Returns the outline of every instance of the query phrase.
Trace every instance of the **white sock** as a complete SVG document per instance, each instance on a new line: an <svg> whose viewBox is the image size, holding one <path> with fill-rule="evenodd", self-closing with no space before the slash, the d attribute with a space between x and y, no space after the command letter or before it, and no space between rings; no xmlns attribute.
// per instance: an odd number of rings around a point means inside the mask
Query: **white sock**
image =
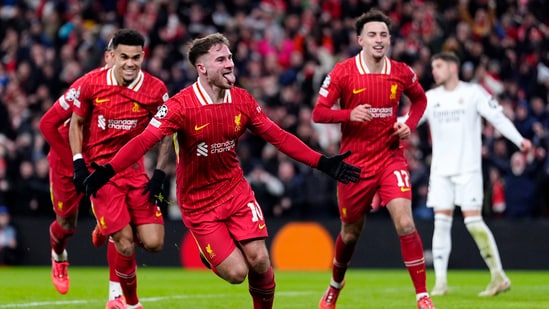
<svg viewBox="0 0 549 309"><path fill-rule="evenodd" d="M419 293L417 294L416 295L416 301L418 301L422 298L426 296L428 297L430 295L427 293Z"/></svg>
<svg viewBox="0 0 549 309"><path fill-rule="evenodd" d="M333 278L332 278L330 282L330 285L335 288L337 289L341 289L343 286L343 282L335 282Z"/></svg>
<svg viewBox="0 0 549 309"><path fill-rule="evenodd" d="M62 254L58 254L53 250L52 249L51 254L52 258L57 262L66 261L68 258L68 254L66 250L64 250Z"/></svg>
<svg viewBox="0 0 549 309"><path fill-rule="evenodd" d="M464 219L465 224L469 232L475 241L481 255L489 269L493 278L495 276L503 273L503 271L498 249L492 233L488 227L480 216L473 217L468 217Z"/></svg>
<svg viewBox="0 0 549 309"><path fill-rule="evenodd" d="M114 300L114 299L122 296L122 291L121 287L120 282L109 281L109 300Z"/></svg>
<svg viewBox="0 0 549 309"><path fill-rule="evenodd" d="M435 214L434 227L432 243L433 264L435 273L436 283L441 284L447 284L447 273L448 263L452 245L451 236L451 230L453 221L453 217L443 214Z"/></svg>

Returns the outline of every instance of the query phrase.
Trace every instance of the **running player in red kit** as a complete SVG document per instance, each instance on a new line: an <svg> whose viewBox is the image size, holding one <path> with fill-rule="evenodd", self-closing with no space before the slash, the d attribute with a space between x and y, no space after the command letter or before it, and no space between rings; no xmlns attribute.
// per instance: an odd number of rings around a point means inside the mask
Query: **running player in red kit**
<svg viewBox="0 0 549 309"><path fill-rule="evenodd" d="M234 284L240 284L247 278L254 309L272 309L275 291L275 280L265 240L268 235L264 217L251 189L243 174L236 152L238 138L248 130L264 139L292 158L316 168L345 183L356 181L361 170L342 162L349 154L327 157L311 149L293 135L285 131L269 119L248 91L235 86L234 65L228 39L218 32L193 41L188 52L188 59L198 72L198 80L171 98L157 113L143 133L131 141L107 164L98 167L85 181L87 194L104 195L107 187L99 188L111 177L115 177L165 136L177 133L176 147L178 151L177 178L177 195L185 226L192 232L202 253L211 265L212 270L223 279Z"/></svg>
<svg viewBox="0 0 549 309"><path fill-rule="evenodd" d="M411 131L415 129L426 107L426 95L415 74L406 64L389 59L386 55L390 46L390 19L379 10L373 9L357 18L355 26L357 42L363 49L355 56L336 64L323 83L312 115L315 122L324 123L341 123L342 138L340 151L352 151L349 162L362 168L361 180L357 183L344 186L338 183L338 200L342 227L335 244L335 254L330 285L318 304L320 309L335 309L338 296L345 283L344 276L363 228L366 214L370 211L375 192L379 192L381 205L385 205L390 214L400 241L402 257L411 277L415 290L418 309L430 309L434 307L426 289L426 269L422 241L416 230L411 210L411 187L408 168L399 140L408 138ZM408 120L404 123L397 122L397 115L401 94L405 94L412 102ZM338 101L341 109L331 109Z"/></svg>
<svg viewBox="0 0 549 309"><path fill-rule="evenodd" d="M74 83L64 96L64 100L72 102L73 112L70 124L69 137L73 157L74 181L78 190L84 190L83 181L89 174L84 158L90 162L104 163L109 161L119 149L135 136L142 132L151 118L168 98L167 88L162 81L141 70L144 54L144 37L134 30L123 29L116 32L113 37L113 54L115 62L111 69L99 71L88 74ZM137 282L135 252L135 244L140 244L150 252L158 252L163 248L164 234L163 217L159 207L149 201L149 196L143 194L147 187L149 180L144 167L144 157L134 159L133 165L123 170L107 184L100 194L91 198L92 207L97 220L99 229L104 236L110 235L114 241L117 253L115 267L128 308L142 308L137 295ZM125 305L116 298L111 307ZM158 155L165 155L164 151Z"/></svg>
<svg viewBox="0 0 549 309"><path fill-rule="evenodd" d="M66 101L62 95L40 119L40 129L44 137L50 146L50 150L48 154L50 186L53 209L57 217L50 226L50 241L52 249L52 281L57 291L62 294L66 294L70 287L70 278L68 274L68 257L66 246L68 239L75 233L76 229L79 206L83 193L76 190L73 181L72 156L68 138L69 120L72 114L72 101ZM112 242L108 247L107 258L110 266L109 295L109 301L123 295L118 278L114 271L114 264L111 258L116 251ZM112 52L112 40L110 40L104 52L105 66L96 70L103 70L111 68L115 62Z"/></svg>

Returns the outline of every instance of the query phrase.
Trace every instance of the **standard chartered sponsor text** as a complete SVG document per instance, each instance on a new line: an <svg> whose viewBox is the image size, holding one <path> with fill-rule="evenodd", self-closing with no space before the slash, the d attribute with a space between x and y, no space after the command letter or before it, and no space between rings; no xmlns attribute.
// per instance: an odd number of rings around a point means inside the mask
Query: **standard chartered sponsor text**
<svg viewBox="0 0 549 309"><path fill-rule="evenodd" d="M383 108L370 108L369 110L373 117L374 118L384 118L391 117L393 114L393 108L387 107Z"/></svg>
<svg viewBox="0 0 549 309"><path fill-rule="evenodd" d="M108 128L110 128L120 130L130 130L136 127L138 121L134 119L112 119L108 121Z"/></svg>
<svg viewBox="0 0 549 309"><path fill-rule="evenodd" d="M210 153L214 154L215 153L219 153L232 150L233 149L234 149L236 144L234 140L230 140L224 142L211 144Z"/></svg>

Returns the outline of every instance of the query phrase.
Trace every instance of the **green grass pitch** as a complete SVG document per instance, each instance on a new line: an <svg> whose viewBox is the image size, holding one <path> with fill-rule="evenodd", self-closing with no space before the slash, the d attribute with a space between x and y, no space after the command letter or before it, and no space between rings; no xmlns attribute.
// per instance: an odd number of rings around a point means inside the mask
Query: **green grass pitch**
<svg viewBox="0 0 549 309"><path fill-rule="evenodd" d="M68 295L59 295L55 290L50 280L50 269L46 267L0 267L0 309L9 308L104 308L108 294L107 285L108 272L106 268L70 266L71 287ZM146 309L165 308L199 309L232 308L252 308L251 299L247 290L247 283L232 286L208 271L191 271L178 268L162 268L141 266L138 270L138 288L141 302ZM512 287L510 291L492 298L480 298L476 296L489 282L488 270L450 270L449 275L449 295L433 298L436 307L440 309L481 309L536 309L549 308L549 271L507 271L512 281ZM387 270L373 269L350 269L347 274L347 284L338 301L337 309L384 308L416 308L416 303L410 279L404 268ZM281 309L306 309L317 308L318 301L328 284L330 276L330 272L298 272L276 271L277 291L274 308ZM433 285L433 273L428 271L428 288Z"/></svg>

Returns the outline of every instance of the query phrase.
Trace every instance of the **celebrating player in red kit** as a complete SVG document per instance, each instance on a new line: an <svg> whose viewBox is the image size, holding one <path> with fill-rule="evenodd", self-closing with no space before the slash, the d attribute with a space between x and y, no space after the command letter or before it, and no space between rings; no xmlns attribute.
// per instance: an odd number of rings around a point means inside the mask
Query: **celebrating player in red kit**
<svg viewBox="0 0 549 309"><path fill-rule="evenodd" d="M53 209L57 218L51 223L49 232L52 251L52 281L57 291L62 294L66 294L70 287L70 278L68 274L68 254L66 248L68 240L76 231L78 212L80 203L83 193L76 190L73 181L73 175L72 156L68 138L69 120L72 114L72 101L66 101L62 95L40 119L40 129L50 148L48 155L50 185ZM114 244L109 242L107 257L110 268L109 293L109 301L123 295L118 278L114 271L114 263L112 257L115 252ZM105 66L96 70L104 70L112 67L114 63L112 48L112 40L110 40L104 52Z"/></svg>
<svg viewBox="0 0 549 309"><path fill-rule="evenodd" d="M376 191L390 214L400 241L402 256L411 277L415 290L418 309L430 309L434 307L427 293L424 255L422 243L414 224L411 209L411 188L407 163L398 140L407 138L417 125L426 107L426 95L411 68L405 64L389 59L386 55L390 46L390 19L379 10L373 9L357 18L356 27L357 43L363 48L357 55L337 64L326 78L319 92L318 99L313 111L313 121L324 123L341 123L342 138L340 151L351 151L350 162L362 168L361 182L344 186L338 184L338 200L342 227L335 244L336 250L333 265L332 278L329 286L319 303L319 309L335 309L338 296L345 283L344 276L363 228L366 216L371 207ZM397 122L397 113L401 94L405 94L412 102L408 120L404 123ZM331 109L339 101L340 109Z"/></svg>
<svg viewBox="0 0 549 309"><path fill-rule="evenodd" d="M200 249L216 274L228 282L235 284L241 283L248 277L249 290L253 301L253 309L272 309L275 291L275 280L265 240L268 235L264 217L249 184L244 177L236 152L238 138L248 130L264 139L292 158L316 168L345 183L356 181L361 169L342 162L349 154L327 157L314 151L293 135L285 131L269 119L248 91L235 86L234 65L228 39L218 32L193 41L188 52L188 59L198 72L198 80L171 98L159 111L142 134L132 140L107 164L100 166L85 181L87 194L105 195L106 187L99 189L109 178L117 175L165 136L176 133L178 154L177 177L178 204L181 208L184 223L195 238Z"/></svg>
<svg viewBox="0 0 549 309"><path fill-rule="evenodd" d="M79 190L84 191L83 181L90 174L83 158L90 162L107 163L121 147L134 137L141 133L157 110L168 98L167 88L162 81L141 70L144 53L144 37L134 30L123 29L116 32L113 37L113 46L114 66L110 69L88 74L74 83L64 96L64 100L72 102L73 112L70 124L69 138L73 156L74 182ZM91 198L92 207L101 233L105 236L110 235L114 241L116 249L116 257L115 270L120 282L128 308L142 308L137 295L137 282L135 254L135 244L141 244L147 251L156 252L162 249L164 238L163 216L159 208L149 200L149 196L144 194L148 186L149 180L144 167L144 159L142 155L135 160L133 165L123 170L107 184L100 194ZM117 298L111 304L113 308L125 305ZM160 155L167 155L162 151Z"/></svg>

